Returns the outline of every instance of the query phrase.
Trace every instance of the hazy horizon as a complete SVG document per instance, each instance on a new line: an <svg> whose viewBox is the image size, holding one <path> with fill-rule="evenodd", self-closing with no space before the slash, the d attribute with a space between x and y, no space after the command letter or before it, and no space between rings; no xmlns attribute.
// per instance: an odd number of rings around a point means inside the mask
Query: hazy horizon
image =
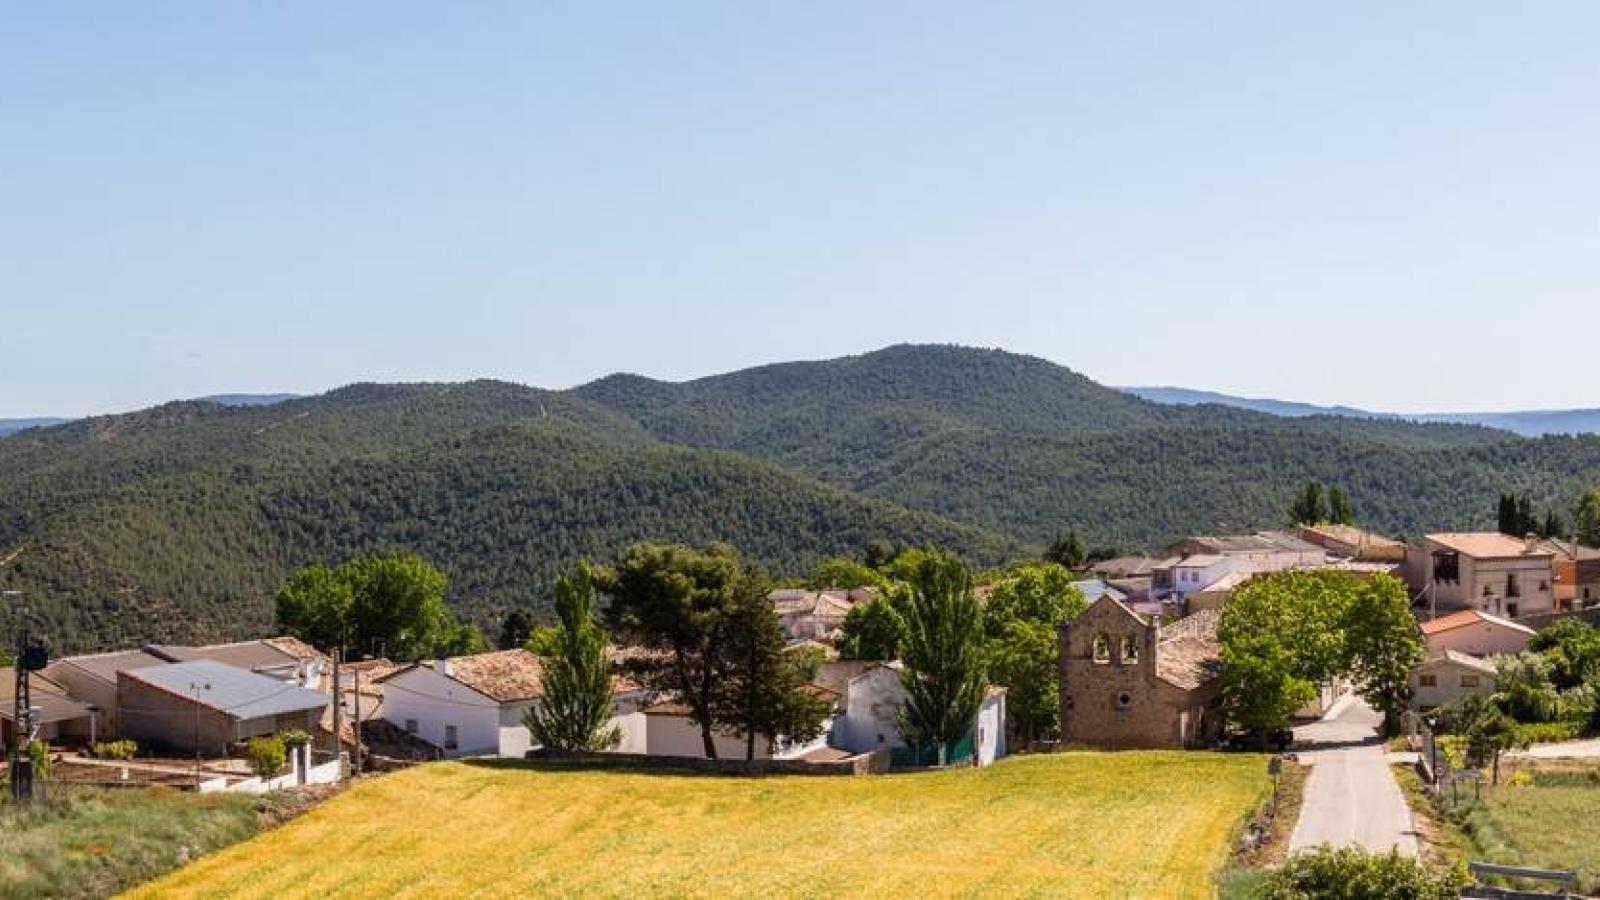
<svg viewBox="0 0 1600 900"><path fill-rule="evenodd" d="M609 9L583 5L281 4L265 7L30 6L13 11L0 38L7 75L0 110L12 139L0 147L0 416L79 416L222 392L317 392L352 381L459 381L481 376L561 388L621 370L677 381L771 362L838 357L901 342L998 346L1056 361L1107 385L1174 385L1235 395L1406 413L1600 408L1577 335L1600 333L1600 180L1593 177L1600 150L1600 103L1600 6L1569 1L1518 8L1483 1L1336 6L842 4L758 9L736 3Z"/></svg>

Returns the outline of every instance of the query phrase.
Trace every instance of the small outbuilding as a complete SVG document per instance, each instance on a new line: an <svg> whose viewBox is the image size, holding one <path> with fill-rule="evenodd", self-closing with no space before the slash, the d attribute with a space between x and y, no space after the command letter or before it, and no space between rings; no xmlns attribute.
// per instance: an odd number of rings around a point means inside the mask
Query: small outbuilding
<svg viewBox="0 0 1600 900"><path fill-rule="evenodd" d="M294 729L312 735L323 710L331 701L331 696L207 658L117 672L117 694L122 736L146 745L176 752L226 755L231 747L252 737L271 735Z"/></svg>

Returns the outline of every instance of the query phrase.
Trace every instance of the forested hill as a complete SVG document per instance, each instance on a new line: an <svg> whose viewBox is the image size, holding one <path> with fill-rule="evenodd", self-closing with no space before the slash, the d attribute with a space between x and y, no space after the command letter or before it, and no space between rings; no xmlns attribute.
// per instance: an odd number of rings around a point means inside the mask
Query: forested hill
<svg viewBox="0 0 1600 900"><path fill-rule="evenodd" d="M554 569L579 555L606 556L631 540L728 540L779 575L800 573L825 554L854 553L872 536L945 544L988 564L1027 552L1060 528L1074 526L1092 542L1155 546L1187 532L1281 526L1290 492L1308 478L1345 486L1363 518L1392 532L1487 526L1499 493L1513 491L1559 512L1600 479L1600 438L1525 439L1486 428L1320 417L1289 419L1216 406L1166 407L1110 389L1044 360L990 350L904 346L835 361L780 364L678 384L619 374L564 393L489 381L458 384L358 385L261 407L188 402L26 431L0 439L0 588L21 588L56 618L74 649L119 646L151 638L183 640L246 636L269 627L272 592L293 567L367 550L412 548L438 563L452 578L452 603L486 625L512 604L545 601Z"/></svg>

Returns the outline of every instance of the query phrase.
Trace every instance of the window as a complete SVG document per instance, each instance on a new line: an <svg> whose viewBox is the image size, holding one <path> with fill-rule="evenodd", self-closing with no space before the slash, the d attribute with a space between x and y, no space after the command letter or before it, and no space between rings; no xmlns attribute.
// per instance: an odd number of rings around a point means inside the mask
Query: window
<svg viewBox="0 0 1600 900"><path fill-rule="evenodd" d="M1138 665L1138 640L1132 636L1123 636L1121 640L1120 653L1120 664L1125 665Z"/></svg>
<svg viewBox="0 0 1600 900"><path fill-rule="evenodd" d="M418 721L415 719L406 719L404 725L405 730L408 734L415 735L418 733L419 725Z"/></svg>
<svg viewBox="0 0 1600 900"><path fill-rule="evenodd" d="M1464 674L1460 676L1460 686L1464 688L1477 688L1480 683L1480 679L1478 675L1474 674Z"/></svg>
<svg viewBox="0 0 1600 900"><path fill-rule="evenodd" d="M1432 556L1435 581L1454 582L1459 581L1459 555L1451 551L1435 551Z"/></svg>
<svg viewBox="0 0 1600 900"><path fill-rule="evenodd" d="M1115 698L1115 704L1117 709L1122 710L1128 709L1131 705L1132 700L1131 693L1123 691L1117 694Z"/></svg>
<svg viewBox="0 0 1600 900"><path fill-rule="evenodd" d="M1109 637L1102 632L1094 638L1092 650L1093 662L1101 664L1108 664L1111 660L1111 645Z"/></svg>
<svg viewBox="0 0 1600 900"><path fill-rule="evenodd" d="M457 726L453 725L445 725L445 731L444 748L448 750L458 749L458 735Z"/></svg>
<svg viewBox="0 0 1600 900"><path fill-rule="evenodd" d="M1419 677L1419 684L1423 687L1436 687L1438 682L1436 674L1421 674Z"/></svg>

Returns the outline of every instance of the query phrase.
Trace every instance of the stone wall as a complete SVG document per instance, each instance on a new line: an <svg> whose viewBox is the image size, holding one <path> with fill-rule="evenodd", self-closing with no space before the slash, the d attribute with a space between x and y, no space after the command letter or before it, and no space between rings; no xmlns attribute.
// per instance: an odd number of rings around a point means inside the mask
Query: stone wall
<svg viewBox="0 0 1600 900"><path fill-rule="evenodd" d="M814 761L799 759L709 759L689 757L667 757L628 753L568 754L541 748L528 752L527 759L542 763L569 766L576 768L642 768L656 770L677 770L746 776L779 774L792 775L849 776L887 773L890 767L891 754L888 749L860 754L840 760Z"/></svg>

